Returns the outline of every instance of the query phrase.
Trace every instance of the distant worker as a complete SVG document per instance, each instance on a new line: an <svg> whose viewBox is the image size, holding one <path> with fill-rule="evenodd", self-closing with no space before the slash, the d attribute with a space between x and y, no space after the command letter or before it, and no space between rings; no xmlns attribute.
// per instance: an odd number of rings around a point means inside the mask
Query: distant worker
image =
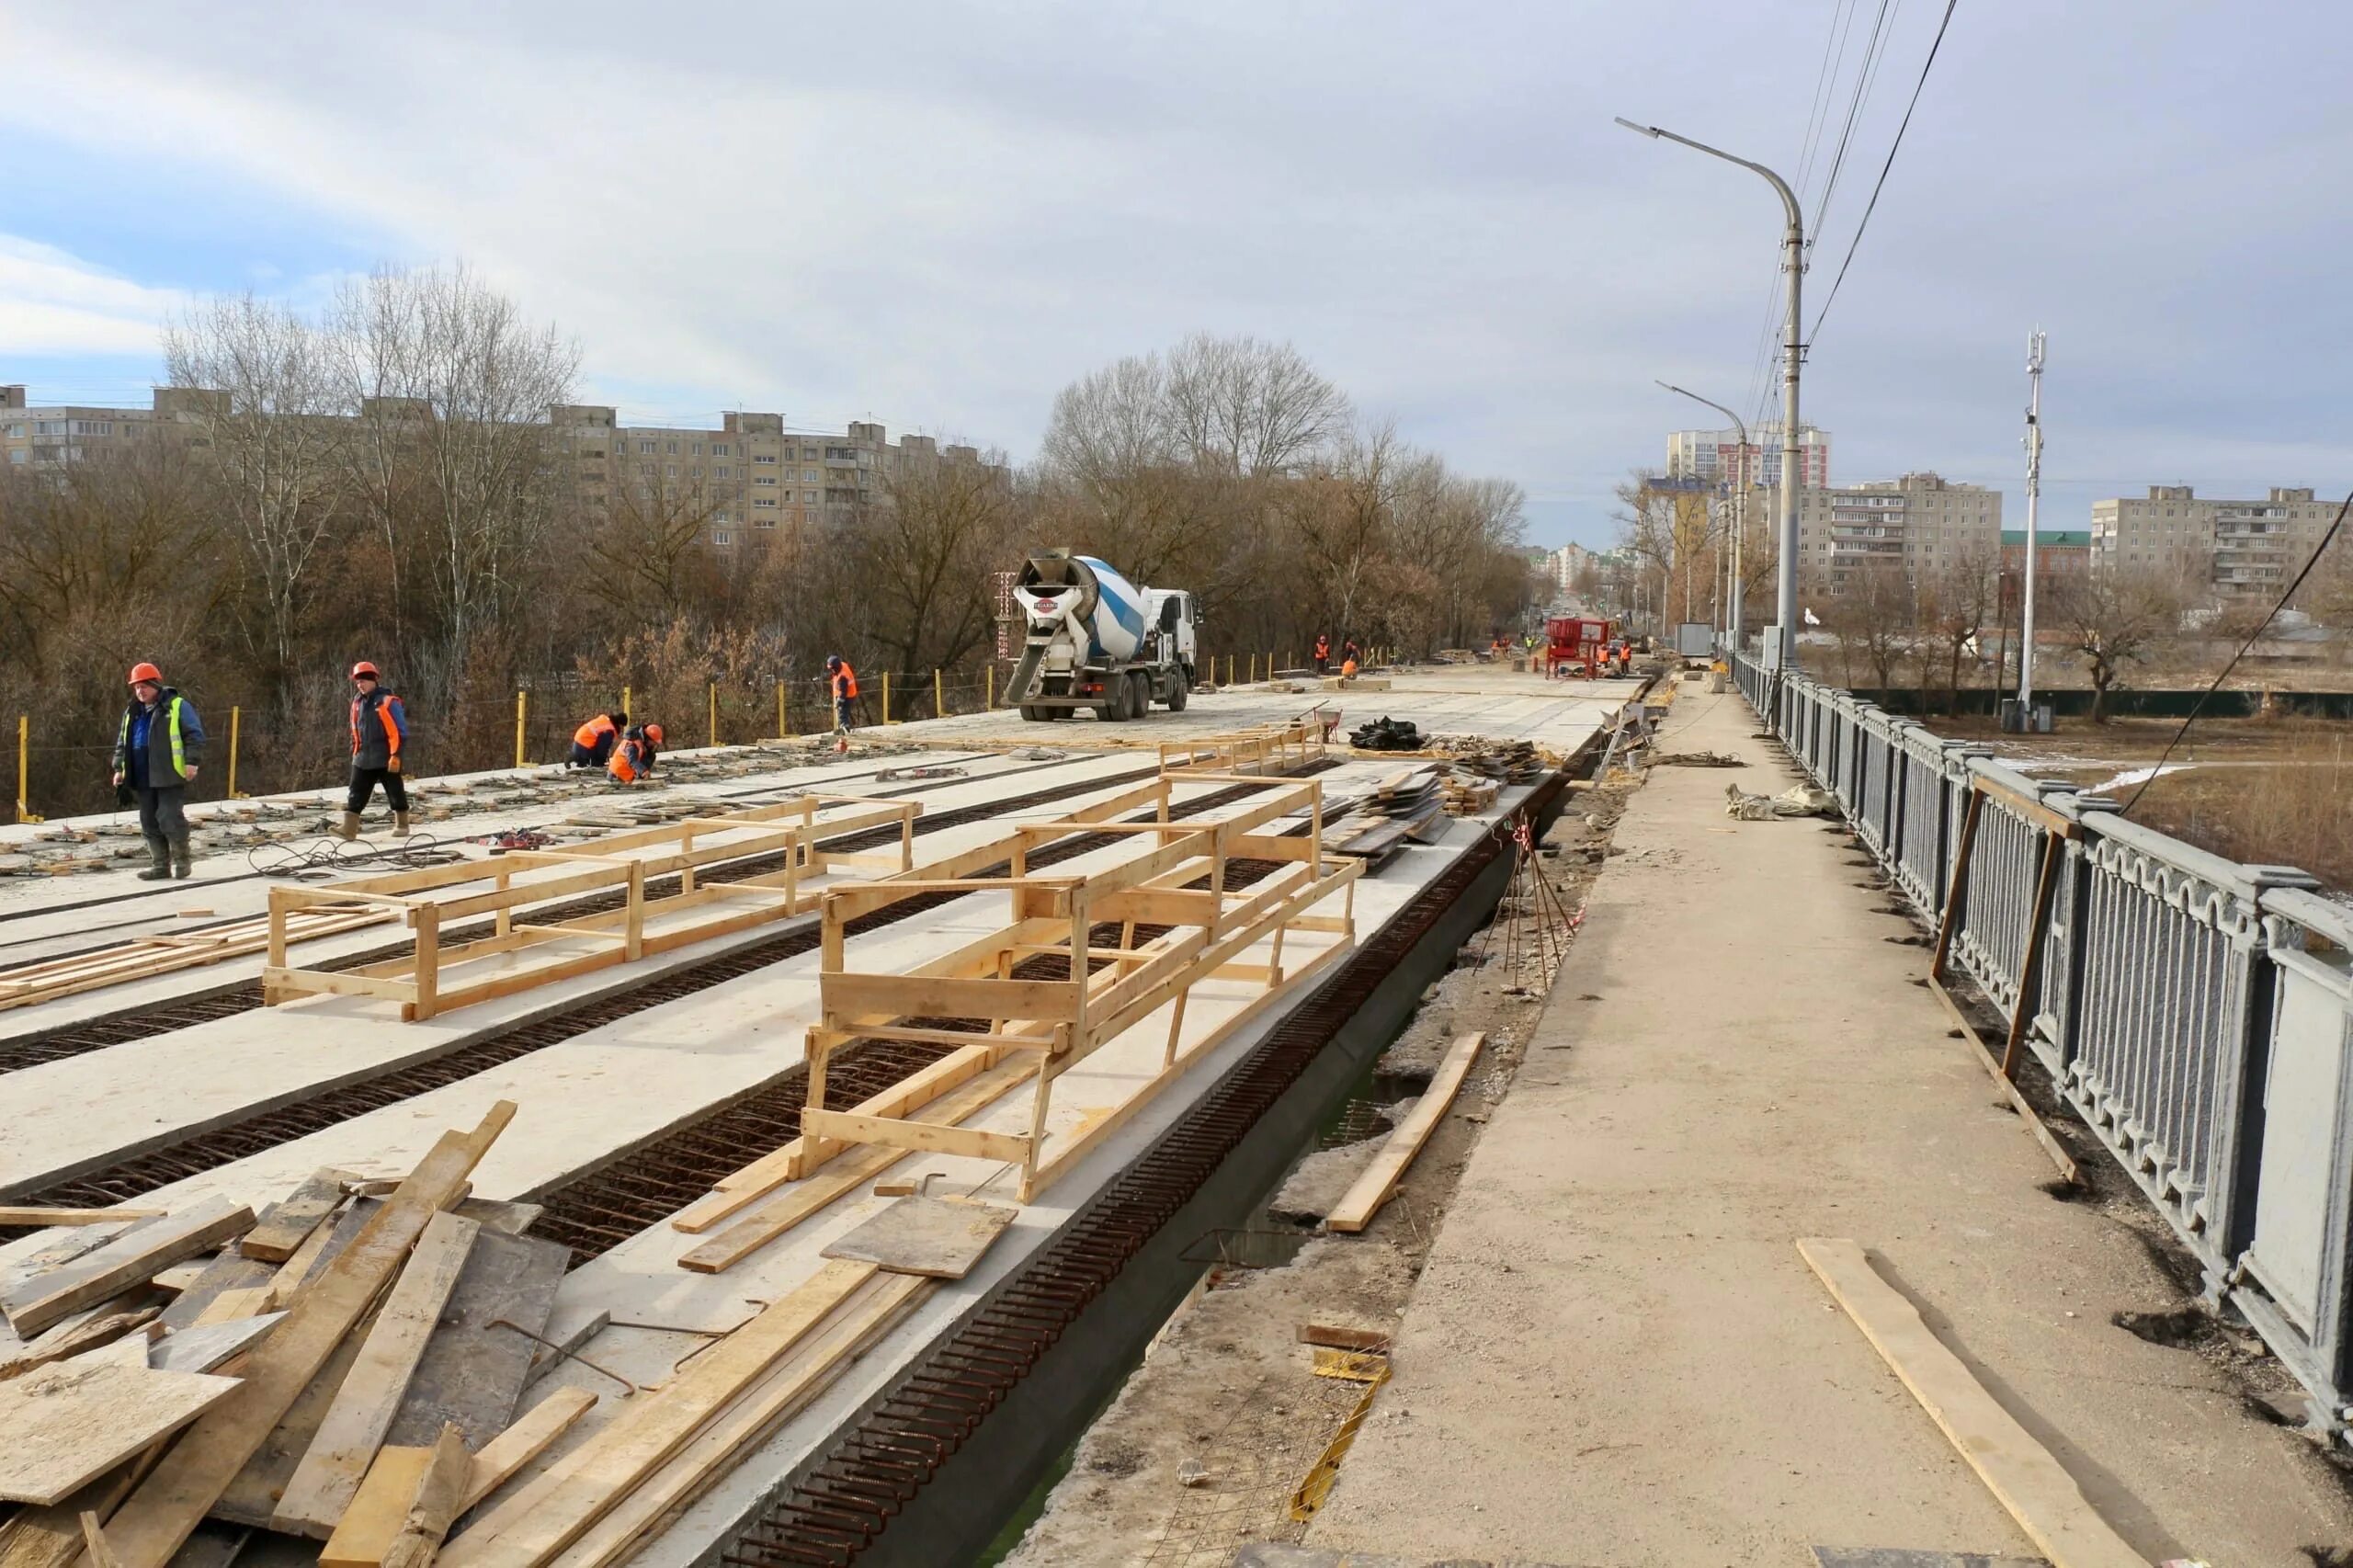
<svg viewBox="0 0 2353 1568"><path fill-rule="evenodd" d="M568 767L577 768L599 768L605 767L624 730L628 729L630 722L626 712L601 712L581 725L575 733L567 762Z"/></svg>
<svg viewBox="0 0 2353 1568"><path fill-rule="evenodd" d="M1352 637L1344 641L1342 648L1342 659L1344 665L1354 664L1361 665L1362 652L1357 642Z"/></svg>
<svg viewBox="0 0 2353 1568"><path fill-rule="evenodd" d="M848 733L851 727L852 706L858 696L858 687L854 668L839 654L831 654L825 662L835 720L834 734L836 738L836 751L846 751Z"/></svg>
<svg viewBox="0 0 2353 1568"><path fill-rule="evenodd" d="M1313 664L1315 673L1320 676L1328 673L1331 654L1331 644L1327 634L1319 632L1314 641L1313 651Z"/></svg>
<svg viewBox="0 0 2353 1568"><path fill-rule="evenodd" d="M618 782L631 785L648 775L654 769L658 757L658 749L665 738L663 728L656 722L641 726L631 726L622 735L607 767L608 774Z"/></svg>
<svg viewBox="0 0 2353 1568"><path fill-rule="evenodd" d="M356 692L350 709L352 756L349 788L337 835L347 842L358 838L363 813L379 784L382 786L396 833L406 835L410 830L408 801L402 774L405 728L404 708L399 697L381 687L378 668L364 659L354 665L350 676Z"/></svg>
<svg viewBox="0 0 2353 1568"><path fill-rule="evenodd" d="M1339 676L1344 679L1352 678L1358 674L1359 667L1358 661L1353 656L1343 660Z"/></svg>
<svg viewBox="0 0 2353 1568"><path fill-rule="evenodd" d="M183 804L187 786L197 778L205 738L198 712L176 689L164 686L158 666L142 661L129 671L131 699L122 717L113 755L113 779L117 790L135 799L151 865L138 880L158 881L192 875L192 854Z"/></svg>

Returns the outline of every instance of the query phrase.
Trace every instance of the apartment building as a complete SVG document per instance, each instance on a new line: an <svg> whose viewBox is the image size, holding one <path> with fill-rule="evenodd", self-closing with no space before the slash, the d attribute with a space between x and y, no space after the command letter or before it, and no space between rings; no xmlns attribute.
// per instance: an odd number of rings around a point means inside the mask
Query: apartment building
<svg viewBox="0 0 2353 1568"><path fill-rule="evenodd" d="M1800 527L1801 573L1839 595L1857 571L1876 567L1900 568L1917 581L1972 557L1993 571L2002 546L2002 493L1987 487L1948 482L1933 472L1914 472L1894 481L1806 491L1801 497Z"/></svg>
<svg viewBox="0 0 2353 1568"><path fill-rule="evenodd" d="M1543 554L1539 569L1557 594L1566 597L1574 595L1577 582L1597 561L1597 553L1573 542Z"/></svg>
<svg viewBox="0 0 2353 1568"><path fill-rule="evenodd" d="M2092 506L2091 557L2096 570L2158 571L2222 597L2279 593L2316 547L2335 511L2334 504L2316 500L2310 487L2270 487L2264 500L2200 499L2189 485L2151 485L2146 497L2096 500Z"/></svg>
<svg viewBox="0 0 2353 1568"><path fill-rule="evenodd" d="M1749 426L1745 449L1737 429L1675 431L1669 435L1666 469L1668 477L1699 480L1711 484L1779 486L1782 454L1782 424L1776 419ZM1830 433L1802 422L1798 428L1802 488L1817 489L1829 485Z"/></svg>
<svg viewBox="0 0 2353 1568"><path fill-rule="evenodd" d="M197 414L217 394L188 389L158 388L149 409L71 405L31 405L25 384L0 385L0 465L22 468L49 468L131 448L134 443L154 438L202 445L204 439L193 422Z"/></svg>

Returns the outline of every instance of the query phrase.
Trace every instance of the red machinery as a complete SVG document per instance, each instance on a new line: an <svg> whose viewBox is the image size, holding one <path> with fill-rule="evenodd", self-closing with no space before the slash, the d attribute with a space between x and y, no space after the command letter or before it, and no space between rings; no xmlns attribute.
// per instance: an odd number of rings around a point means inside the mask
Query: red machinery
<svg viewBox="0 0 2353 1568"><path fill-rule="evenodd" d="M1586 678L1598 678L1615 632L1613 623L1605 618L1564 617L1547 619L1546 675L1557 675L1565 667L1581 668Z"/></svg>

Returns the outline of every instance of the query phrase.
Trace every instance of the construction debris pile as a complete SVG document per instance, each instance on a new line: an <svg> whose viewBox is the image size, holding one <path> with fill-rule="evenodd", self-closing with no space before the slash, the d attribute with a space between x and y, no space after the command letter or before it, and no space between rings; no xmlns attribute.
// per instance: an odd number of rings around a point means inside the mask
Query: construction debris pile
<svg viewBox="0 0 2353 1568"><path fill-rule="evenodd" d="M1746 793L1734 785L1726 786L1726 814L1739 821L1760 821L1789 817L1837 817L1841 813L1836 797L1829 792L1802 783L1774 796Z"/></svg>
<svg viewBox="0 0 2353 1568"><path fill-rule="evenodd" d="M1533 783L1549 768L1559 766L1559 759L1549 756L1526 740L1498 741L1469 736L1440 736L1428 738L1427 748L1449 755L1456 767L1484 777L1514 783Z"/></svg>
<svg viewBox="0 0 2353 1568"><path fill-rule="evenodd" d="M520 1568L619 1563L728 1472L907 1312L940 1269L937 1234L894 1207L841 1242L813 1277L699 1352L659 1387L568 1384L543 1337L569 1253L527 1233L538 1206L470 1199L470 1175L517 1109L502 1100L472 1131L449 1131L397 1183L323 1170L262 1215L220 1197L178 1210L4 1210L0 1223L72 1223L64 1240L0 1276L0 1495L24 1506L0 1528L0 1561L67 1568L87 1545L97 1568L162 1568L195 1536L231 1552L252 1528L310 1539L334 1568ZM1004 1226L979 1206L957 1219L956 1252L966 1268ZM534 1474L524 1473L577 1424L592 1429Z"/></svg>
<svg viewBox="0 0 2353 1568"><path fill-rule="evenodd" d="M1329 852L1379 864L1409 840L1432 843L1442 834L1448 801L1440 790L1437 767L1408 768L1387 777L1355 803L1355 814L1343 823L1326 825L1323 846Z"/></svg>
<svg viewBox="0 0 2353 1568"><path fill-rule="evenodd" d="M1415 722L1395 720L1384 717L1351 731L1351 744L1362 750L1415 752L1424 749L1424 740Z"/></svg>

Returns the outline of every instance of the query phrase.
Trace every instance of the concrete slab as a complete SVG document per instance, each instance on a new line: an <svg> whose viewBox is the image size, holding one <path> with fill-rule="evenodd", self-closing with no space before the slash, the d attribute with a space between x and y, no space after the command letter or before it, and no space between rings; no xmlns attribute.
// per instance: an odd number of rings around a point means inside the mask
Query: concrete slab
<svg viewBox="0 0 2353 1568"><path fill-rule="evenodd" d="M1926 956L1848 859L1846 842L1813 821L1732 822L1722 813L1724 784L1773 793L1796 780L1786 764L1765 764L1747 708L1728 694L1677 703L1677 744L1752 758L1738 773L1660 768L1632 801L1525 1066L1483 1135L1395 1340L1393 1382L1382 1392L1307 1543L1434 1557L1579 1556L1609 1562L1804 1562L1817 1543L2030 1557L2031 1546L1808 1271L1793 1244L1804 1235L1856 1237L1993 1392L2071 1471L2092 1503L2146 1556L2289 1567L2353 1538L2345 1484L2303 1439L2250 1413L2227 1372L2195 1352L2149 1344L2110 1321L2117 1312L2179 1302L2142 1232L2113 1214L2048 1196L2049 1165L1919 982Z"/></svg>

